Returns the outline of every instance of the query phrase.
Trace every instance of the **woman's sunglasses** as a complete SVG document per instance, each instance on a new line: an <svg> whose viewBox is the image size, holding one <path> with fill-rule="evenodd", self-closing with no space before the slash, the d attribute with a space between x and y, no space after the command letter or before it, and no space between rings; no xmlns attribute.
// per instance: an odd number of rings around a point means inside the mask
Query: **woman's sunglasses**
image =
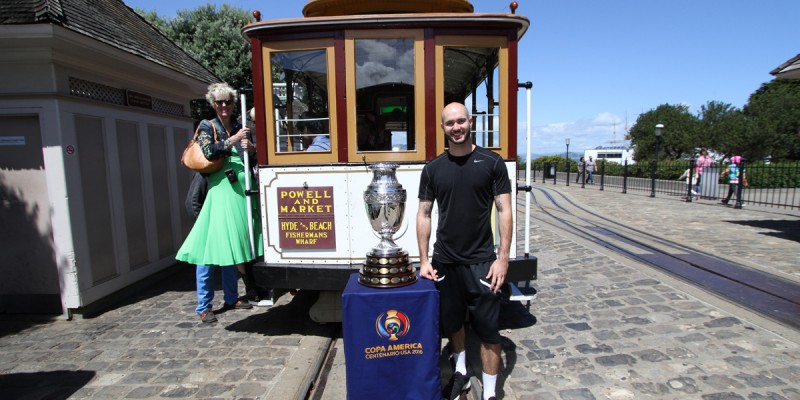
<svg viewBox="0 0 800 400"><path fill-rule="evenodd" d="M233 104L233 101L231 100L215 100L214 103L219 106L225 105L229 105Z"/></svg>

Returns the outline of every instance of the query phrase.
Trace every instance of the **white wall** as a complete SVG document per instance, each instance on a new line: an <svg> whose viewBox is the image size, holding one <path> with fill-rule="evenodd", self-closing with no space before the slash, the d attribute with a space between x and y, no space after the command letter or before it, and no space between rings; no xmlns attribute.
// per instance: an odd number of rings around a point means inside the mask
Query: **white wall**
<svg viewBox="0 0 800 400"><path fill-rule="evenodd" d="M0 119L24 117L38 122L43 165L38 172L46 184L46 192L38 185L6 184L3 188L17 190L28 211L37 208L36 230L52 251L49 263L35 263L44 275L58 276L58 285L40 285L21 277L14 293L0 293L12 296L60 296L62 310L43 309L39 312L63 312L84 306L174 264L174 256L191 224L184 212L183 201L188 186L189 172L180 166L178 159L193 130L193 122L189 116L189 99L203 97L207 84L71 32L52 32L52 25L38 26L0 26L0 77ZM89 99L76 96L70 90L70 77L116 90L130 89L165 101L184 105L185 115L170 115L142 108L113 103L102 98ZM19 268L22 261L0 264L0 270ZM12 171L16 177L38 171ZM10 136L14 133L2 132L0 136Z"/></svg>

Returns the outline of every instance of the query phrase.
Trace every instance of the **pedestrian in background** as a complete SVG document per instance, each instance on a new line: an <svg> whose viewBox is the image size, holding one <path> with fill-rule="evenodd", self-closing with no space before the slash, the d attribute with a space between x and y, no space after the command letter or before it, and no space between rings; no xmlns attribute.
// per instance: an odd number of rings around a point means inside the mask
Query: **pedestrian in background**
<svg viewBox="0 0 800 400"><path fill-rule="evenodd" d="M585 161L584 157L580 157L579 163L578 166L578 174L577 174L575 182L578 183L585 175Z"/></svg>
<svg viewBox="0 0 800 400"><path fill-rule="evenodd" d="M692 187L691 194L694 198L694 200L698 200L698 192L694 188L698 179L699 179L699 175L697 169L687 168L683 173L678 179L679 181L685 178L688 186Z"/></svg>
<svg viewBox="0 0 800 400"><path fill-rule="evenodd" d="M473 144L471 138L471 124L469 112L462 103L450 103L442 111L442 126L450 148L425 165L421 174L419 192L419 209L416 222L418 245L420 253L420 276L434 281L440 293L440 325L443 335L448 337L455 365L449 393L445 393L449 399L457 398L470 387L470 376L466 367L465 334L465 317L469 310L470 326L481 342L480 353L482 364L483 399L494 399L500 364L501 337L499 333L500 290L505 281L509 259L512 227L511 186L508 170L503 160L498 154ZM428 254L432 227L431 218L434 200L439 210L438 224L432 258ZM497 209L498 230L500 241L496 254L491 220L493 204Z"/></svg>
<svg viewBox="0 0 800 400"><path fill-rule="evenodd" d="M260 225L247 218L245 195L245 171L242 157L243 151L255 152L249 137L250 129L241 126L233 117L237 94L227 83L218 83L210 85L206 98L216 113L216 119L201 121L197 139L206 158L211 159L222 157L226 160L222 169L209 175L208 192L193 227L176 255L177 260L196 265L196 275L198 304L195 310L203 323L217 322L211 302L214 296L214 274L217 268L221 270L224 299L223 309L251 309L252 305L238 297L238 271L245 271L245 265L256 257L263 254ZM248 224L253 224L257 254L251 254ZM255 209L251 215L259 215L258 202L254 202ZM215 129L220 140L214 140Z"/></svg>
<svg viewBox="0 0 800 400"><path fill-rule="evenodd" d="M594 184L593 183L593 172L594 172L596 168L596 164L592 157L593 156L589 156L589 160L586 164L586 176L587 182Z"/></svg>
<svg viewBox="0 0 800 400"><path fill-rule="evenodd" d="M701 184L702 176L704 169L711 167L713 164L713 159L709 157L707 152L705 149L701 149L700 154L695 163L695 167L697 175L694 191L696 196L701 192Z"/></svg>
<svg viewBox="0 0 800 400"><path fill-rule="evenodd" d="M746 183L746 171L740 167L742 159L739 155L731 157L731 162L725 170L724 169L723 175L728 175L729 179L729 187L727 195L725 199L720 201L727 206L733 194L736 193L737 202L744 206L744 203L740 197L741 194L739 188L740 179L742 179L742 183Z"/></svg>

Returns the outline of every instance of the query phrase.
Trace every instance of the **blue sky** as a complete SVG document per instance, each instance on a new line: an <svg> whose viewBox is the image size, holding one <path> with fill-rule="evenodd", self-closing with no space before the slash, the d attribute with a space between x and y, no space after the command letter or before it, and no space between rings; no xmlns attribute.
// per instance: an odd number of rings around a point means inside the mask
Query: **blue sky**
<svg viewBox="0 0 800 400"><path fill-rule="evenodd" d="M565 152L565 138L571 138L570 151L577 152L624 139L626 126L633 125L638 115L662 104L687 104L693 114L709 101L725 102L739 108L745 105L750 94L773 78L768 72L800 52L796 19L800 12L800 0L684 0L662 1L640 0L576 0L572 1L518 0L517 13L530 18L531 26L520 43L519 79L533 82L531 124L534 132L531 144L534 155ZM238 0L230 4L249 10L260 10L265 19L300 17L305 1ZM173 16L178 9L192 9L209 2L189 0L123 0L128 6L156 12L163 17ZM509 12L509 0L471 0L476 12ZM525 135L525 93L520 91L520 134ZM526 143L523 135L518 144L521 152L525 150ZM211 1L220 5L226 1Z"/></svg>

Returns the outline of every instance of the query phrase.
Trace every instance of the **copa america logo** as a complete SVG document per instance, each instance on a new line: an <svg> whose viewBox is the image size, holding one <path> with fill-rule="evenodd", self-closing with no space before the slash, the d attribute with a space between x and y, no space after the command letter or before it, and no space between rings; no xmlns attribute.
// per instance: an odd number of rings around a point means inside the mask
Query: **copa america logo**
<svg viewBox="0 0 800 400"><path fill-rule="evenodd" d="M405 336L410 331L410 320L404 313L396 310L389 310L381 314L376 320L376 331L378 335L391 341L397 341L399 337Z"/></svg>

